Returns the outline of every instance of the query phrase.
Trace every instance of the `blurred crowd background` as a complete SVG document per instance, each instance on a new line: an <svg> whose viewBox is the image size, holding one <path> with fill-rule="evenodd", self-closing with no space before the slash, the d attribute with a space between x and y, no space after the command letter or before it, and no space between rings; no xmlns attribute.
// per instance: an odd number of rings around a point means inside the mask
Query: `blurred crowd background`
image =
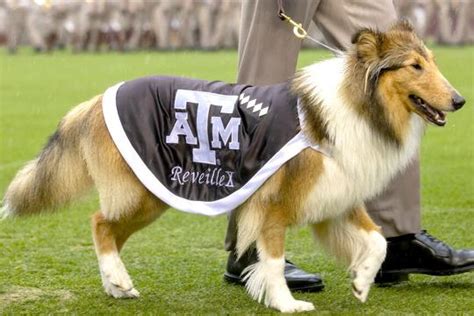
<svg viewBox="0 0 474 316"><path fill-rule="evenodd" d="M125 51L149 49L158 50L196 49L208 50L237 48L238 38L241 0L0 0L0 45L7 47L8 52L15 53L19 45L30 45L37 53L67 48L74 52L110 50ZM400 16L409 19L422 37L431 42L447 45L465 45L474 43L474 0L394 0L395 4ZM316 26L312 25L309 31L313 37L323 39Z"/></svg>

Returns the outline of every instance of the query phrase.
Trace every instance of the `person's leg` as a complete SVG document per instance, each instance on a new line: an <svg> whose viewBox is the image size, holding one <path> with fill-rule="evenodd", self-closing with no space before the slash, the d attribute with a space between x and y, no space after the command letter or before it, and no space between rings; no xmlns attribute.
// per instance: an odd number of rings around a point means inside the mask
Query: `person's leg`
<svg viewBox="0 0 474 316"><path fill-rule="evenodd" d="M35 51L40 52L46 52L45 32L44 27L45 29L45 22L48 18L44 12L42 12L40 7L36 7L31 9L26 20L27 31L31 44L35 50Z"/></svg>
<svg viewBox="0 0 474 316"><path fill-rule="evenodd" d="M289 79L295 72L298 55L302 41L294 36L288 24L280 20L277 15L278 8L276 0L243 0L242 7L239 44L238 48L239 52L238 75L237 81L241 83L254 84L270 84L283 82ZM291 1L283 1L283 5L287 14L307 27L320 1L302 0L297 2Z"/></svg>
<svg viewBox="0 0 474 316"><path fill-rule="evenodd" d="M301 40L294 37L290 27L279 19L277 15L278 7L276 0L243 0L242 7L239 46L239 57L238 82L250 84L272 84L286 81L294 74L298 55L301 45ZM241 282L240 274L244 268L258 259L254 247L243 254L240 260L236 261L235 249L237 234L236 215L231 213L225 243L225 249L230 252L225 279L235 283ZM291 290L306 290L310 291L321 290L323 286L321 279L316 275L306 273L287 261L285 268L285 278ZM297 2L289 1L282 1L287 14L298 20L305 21L305 26L308 26L319 1L303 0Z"/></svg>
<svg viewBox="0 0 474 316"><path fill-rule="evenodd" d="M198 8L197 13L197 21L199 32L199 44L201 48L207 50L211 48L211 36L212 14L212 8L210 3L201 3Z"/></svg>
<svg viewBox="0 0 474 316"><path fill-rule="evenodd" d="M211 37L210 42L211 47L219 49L222 48L228 48L230 47L229 43L232 41L233 35L233 27L235 27L233 19L235 13L233 3L225 1L217 4L217 12L215 15L215 23L214 32ZM237 21L237 25L240 23Z"/></svg>
<svg viewBox="0 0 474 316"><path fill-rule="evenodd" d="M378 1L364 0L322 0L313 17L313 20L323 34L329 44L343 50L348 49L351 45L351 39L354 33L363 28L373 28L382 31L387 29L397 21L397 15L392 0L382 0Z"/></svg>
<svg viewBox="0 0 474 316"><path fill-rule="evenodd" d="M457 45L461 44L468 24L469 1L450 2L446 1L438 1L436 3L438 7L438 16L440 41L445 44L452 45Z"/></svg>
<svg viewBox="0 0 474 316"><path fill-rule="evenodd" d="M8 50L10 54L16 53L22 32L24 31L24 27L26 15L26 11L22 8L9 8L7 18L7 44Z"/></svg>
<svg viewBox="0 0 474 316"><path fill-rule="evenodd" d="M158 49L169 49L169 21L167 18L167 10L169 10L169 2L158 2L154 8L151 19L152 28L156 41L155 47Z"/></svg>

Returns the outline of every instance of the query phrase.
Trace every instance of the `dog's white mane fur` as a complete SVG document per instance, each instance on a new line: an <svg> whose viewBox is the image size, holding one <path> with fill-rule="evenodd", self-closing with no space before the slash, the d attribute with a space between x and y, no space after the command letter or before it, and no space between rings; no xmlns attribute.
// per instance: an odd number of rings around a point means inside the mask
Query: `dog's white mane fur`
<svg viewBox="0 0 474 316"><path fill-rule="evenodd" d="M342 91L343 83L347 70L347 57L343 56L323 61L304 68L305 78L305 90L312 94L311 99L316 100L315 104L309 106L320 106L319 111L326 127L331 145L331 158L325 157L324 162L324 172L313 191L307 203L308 208L314 207L315 203L319 204L321 208L318 212L307 210L306 214L313 218L307 218L305 222L313 222L321 220L320 216L334 216L335 212L345 211L349 205L362 204L364 200L370 199L380 192L395 174L405 167L415 155L418 149L425 125L424 121L416 113L411 116L408 130L401 146L388 142L372 128L367 120L360 115L348 104L351 100L344 99ZM306 125L303 120L302 125L304 130ZM324 200L327 205L320 205Z"/></svg>

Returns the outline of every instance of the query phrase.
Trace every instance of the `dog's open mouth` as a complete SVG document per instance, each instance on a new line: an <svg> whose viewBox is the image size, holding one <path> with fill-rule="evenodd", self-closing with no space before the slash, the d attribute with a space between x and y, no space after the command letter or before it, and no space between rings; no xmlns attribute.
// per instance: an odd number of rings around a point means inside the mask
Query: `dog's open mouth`
<svg viewBox="0 0 474 316"><path fill-rule="evenodd" d="M428 121L439 126L444 126L446 123L446 115L445 113L434 108L427 103L421 98L415 95L411 95L409 96L415 106L416 110L417 108L417 113Z"/></svg>

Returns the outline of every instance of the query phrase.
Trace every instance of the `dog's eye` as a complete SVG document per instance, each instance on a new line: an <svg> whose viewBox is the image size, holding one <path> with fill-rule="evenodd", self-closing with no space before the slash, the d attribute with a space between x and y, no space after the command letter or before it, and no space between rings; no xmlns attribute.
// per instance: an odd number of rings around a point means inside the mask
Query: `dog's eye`
<svg viewBox="0 0 474 316"><path fill-rule="evenodd" d="M412 67L417 70L422 70L422 68L420 64L412 64Z"/></svg>

